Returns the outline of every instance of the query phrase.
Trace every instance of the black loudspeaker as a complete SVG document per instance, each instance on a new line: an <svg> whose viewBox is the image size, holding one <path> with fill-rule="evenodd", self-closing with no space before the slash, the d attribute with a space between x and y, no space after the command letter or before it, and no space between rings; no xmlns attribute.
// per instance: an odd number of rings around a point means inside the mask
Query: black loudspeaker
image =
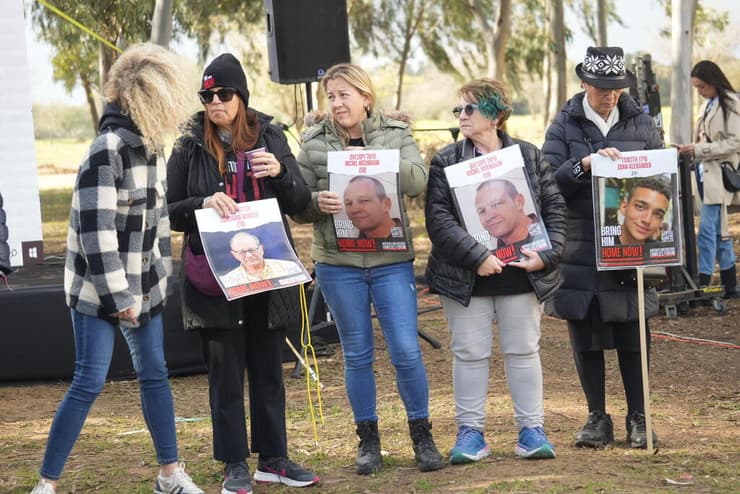
<svg viewBox="0 0 740 494"><path fill-rule="evenodd" d="M346 0L263 0L267 18L267 38L269 61L269 70L272 81L283 84L288 84L317 81L322 77L328 68L335 64L350 61Z"/></svg>

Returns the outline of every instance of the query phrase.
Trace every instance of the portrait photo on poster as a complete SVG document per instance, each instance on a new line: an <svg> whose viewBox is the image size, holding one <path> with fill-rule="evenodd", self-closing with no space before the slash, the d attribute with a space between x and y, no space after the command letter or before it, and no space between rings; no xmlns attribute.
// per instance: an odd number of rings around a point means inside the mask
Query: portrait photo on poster
<svg viewBox="0 0 740 494"><path fill-rule="evenodd" d="M310 276L298 258L288 239L277 203L274 199L239 203L239 212L226 219L221 219L210 209L196 210L196 216L205 253L210 266L227 299L231 300L256 293L282 288L310 281Z"/></svg>
<svg viewBox="0 0 740 494"><path fill-rule="evenodd" d="M677 169L670 166L672 157L675 153L661 154L661 150L623 153L620 163L609 163L607 169L596 165L592 182L597 255L597 268L602 269L617 269L631 267L680 264L682 257L682 239Z"/></svg>
<svg viewBox="0 0 740 494"><path fill-rule="evenodd" d="M376 150L378 151L350 152L331 152L329 160L329 190L338 194L343 204L342 211L333 215L333 219L339 251L375 252L408 250L409 242L404 226L398 173L397 150ZM366 166L355 166L354 163L373 163L374 167ZM366 159L357 159L359 156Z"/></svg>
<svg viewBox="0 0 740 494"><path fill-rule="evenodd" d="M511 262L522 258L521 248L525 247L535 251L541 251L551 248L551 244L532 193L518 146L508 148L453 165L445 169L453 194L454 199L464 227L478 242L486 246L503 262ZM506 167L504 160L509 163Z"/></svg>

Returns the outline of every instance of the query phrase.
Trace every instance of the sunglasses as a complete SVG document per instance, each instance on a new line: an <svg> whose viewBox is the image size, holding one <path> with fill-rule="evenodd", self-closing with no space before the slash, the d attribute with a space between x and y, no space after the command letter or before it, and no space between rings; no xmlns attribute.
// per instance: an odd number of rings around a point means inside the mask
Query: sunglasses
<svg viewBox="0 0 740 494"><path fill-rule="evenodd" d="M459 118L463 110L467 116L471 116L475 110L479 108L479 104L469 103L464 106L458 105L452 109L452 113L455 118Z"/></svg>
<svg viewBox="0 0 740 494"><path fill-rule="evenodd" d="M209 104L213 102L214 95L218 96L219 100L222 102L228 102L233 98L237 91L233 88L224 87L216 91L208 90L202 90L198 91L198 95L200 100L202 104Z"/></svg>

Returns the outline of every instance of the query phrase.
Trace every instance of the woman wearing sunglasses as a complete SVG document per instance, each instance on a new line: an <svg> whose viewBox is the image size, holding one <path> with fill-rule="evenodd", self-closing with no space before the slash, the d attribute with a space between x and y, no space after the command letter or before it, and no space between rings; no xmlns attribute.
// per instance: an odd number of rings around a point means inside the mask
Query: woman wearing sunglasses
<svg viewBox="0 0 740 494"><path fill-rule="evenodd" d="M514 408L514 418L519 431L515 452L517 456L533 459L554 458L555 452L544 431L543 382L539 351L541 310L540 303L552 296L559 279L559 259L565 243L565 205L548 164L534 144L511 138L504 129L511 110L503 85L493 79L477 79L464 84L458 91L460 102L452 111L458 119L463 139L444 148L433 157L430 167L425 209L426 225L432 244L426 275L431 293L439 293L451 333L451 350L453 354L453 383L458 433L450 458L452 464L476 462L491 454L484 437L486 397L488 392L489 364L493 344L492 321L497 322L509 390ZM522 152L526 173L552 245L552 249L536 252L522 247L523 260L504 263L464 229L443 168L469 159L518 144Z"/></svg>
<svg viewBox="0 0 740 494"><path fill-rule="evenodd" d="M285 393L282 371L282 347L285 336L285 329L268 329L268 292L252 295L229 302L222 294L203 293L184 275L183 280L183 316L185 329L198 331L201 338L203 356L207 367L215 459L226 464L222 494L251 492L250 474L246 461L250 454L247 439L244 403L244 370L248 378L251 434L251 451L260 453L254 479L259 482L277 482L296 487L312 485L319 481L317 476L288 459L285 419ZM284 215L303 211L311 197L282 130L269 122L272 118L249 107L249 94L245 73L234 55L226 53L217 57L206 67L198 95L205 109L192 117L188 130L176 141L168 167L168 204L173 229L185 232L186 244L194 256L204 254L193 211L202 208L214 208L223 218L237 211L237 202L276 198ZM244 153L256 149L248 161L244 160Z"/></svg>
<svg viewBox="0 0 740 494"><path fill-rule="evenodd" d="M336 323L344 354L346 388L360 440L356 468L358 475L372 474L382 467L376 405L376 390L373 367L375 347L371 309L374 305L396 373L399 392L405 406L417 464L421 471L436 470L446 466L432 439L428 405L428 383L417 336L417 308L413 261L414 251L373 253L338 251L332 215L343 210L344 203L337 193L328 190L327 169L327 152L351 149L400 149L400 192L413 197L423 192L426 181L426 169L405 117L385 115L375 107L376 97L370 77L360 66L340 63L330 68L321 82L329 103L329 113L309 115L298 162L312 193L311 203L305 213L292 217L300 222L313 222L312 256L319 285ZM402 226L408 239L412 235L407 214L404 209ZM367 203L379 200L376 193L367 195Z"/></svg>

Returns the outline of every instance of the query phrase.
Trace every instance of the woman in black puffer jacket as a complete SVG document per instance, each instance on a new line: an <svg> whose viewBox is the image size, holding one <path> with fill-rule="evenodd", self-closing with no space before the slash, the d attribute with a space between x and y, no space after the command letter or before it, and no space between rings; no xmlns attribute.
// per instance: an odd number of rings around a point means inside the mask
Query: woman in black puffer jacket
<svg viewBox="0 0 740 494"><path fill-rule="evenodd" d="M502 129L511 112L503 86L495 80L479 79L467 83L459 89L460 105L452 111L459 119L463 140L446 147L434 156L430 168L425 210L426 224L432 244L426 275L431 292L439 294L450 329L456 418L458 429L456 442L451 452L451 463L466 463L479 460L491 454L484 437L486 399L488 392L489 364L493 341L492 322L497 323L506 372L506 377L514 407L514 416L519 432L515 453L524 458L555 458L555 451L545 435L542 374L539 352L541 310L540 303L551 297L559 282L558 264L565 242L565 204L556 184L550 167L539 150L530 143L513 139ZM533 231L529 223L519 232L522 222L512 220L522 213L522 194L508 191L503 194L487 192L478 208L497 240L520 249L523 257L518 261L508 263L496 256L496 252L474 238L462 224L445 171L446 167L485 154L519 144L528 181L549 237L552 249L537 251L525 249L520 234Z"/></svg>
<svg viewBox="0 0 740 494"><path fill-rule="evenodd" d="M628 406L627 431L632 447L646 447L646 437L640 359L637 288L634 270L596 271L592 188L590 168L592 152L616 158L620 152L663 148L662 137L651 119L624 90L635 78L625 67L621 48L602 47L589 49L583 64L579 64L576 69L585 91L577 94L567 103L547 130L543 151L555 170L555 177L567 203L568 239L561 266L563 282L548 309L555 315L567 320L577 369L589 406L589 422L576 434L576 445L596 447L613 442L613 428L611 418L605 411L605 378L603 350L616 348ZM657 297L654 291L648 291L646 298L647 316L657 313Z"/></svg>

